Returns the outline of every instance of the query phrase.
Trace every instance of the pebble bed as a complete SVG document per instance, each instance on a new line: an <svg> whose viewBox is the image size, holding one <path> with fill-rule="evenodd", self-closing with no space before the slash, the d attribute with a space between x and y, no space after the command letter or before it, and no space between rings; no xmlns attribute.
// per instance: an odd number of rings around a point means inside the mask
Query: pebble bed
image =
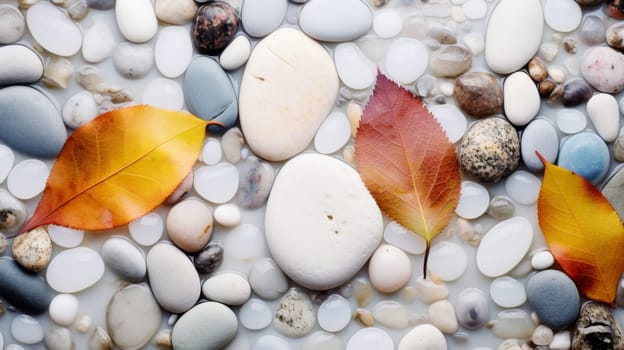
<svg viewBox="0 0 624 350"><path fill-rule="evenodd" d="M572 281L558 269L538 226L536 205L544 167L534 154L538 149L548 160L578 173L600 188L624 218L620 164L624 159L624 133L620 129L624 82L623 9L618 1L546 0L239 0L196 2L189 0L1 0L0 9L0 232L0 349L215 349L244 350L576 349L598 348L594 331L611 340L616 349L624 347L618 324L624 320L624 283L620 284L615 307L585 302ZM201 118L218 120L224 126L211 125L196 167L161 207L126 226L106 232L84 232L51 225L14 237L36 206L53 162L70 132L101 113L137 103L191 112ZM382 215L354 169L354 137L378 70L423 98L456 147L462 171L461 198L452 223L432 243L426 281L422 276L425 241Z"/></svg>

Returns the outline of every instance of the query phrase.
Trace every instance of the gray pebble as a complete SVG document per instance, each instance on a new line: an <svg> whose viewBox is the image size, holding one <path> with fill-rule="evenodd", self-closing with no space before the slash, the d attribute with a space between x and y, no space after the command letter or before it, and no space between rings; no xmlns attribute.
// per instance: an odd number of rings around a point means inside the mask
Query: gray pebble
<svg viewBox="0 0 624 350"><path fill-rule="evenodd" d="M528 279L526 286L527 298L528 302L536 313L542 323L554 329L564 328L576 321L580 307L580 295L573 281L565 273L555 270L545 270L535 274Z"/></svg>
<svg viewBox="0 0 624 350"><path fill-rule="evenodd" d="M498 195L492 198L489 206L487 212L488 214L496 219L500 220L504 220L512 217L514 213L515 209L513 202L510 197Z"/></svg>
<svg viewBox="0 0 624 350"><path fill-rule="evenodd" d="M235 337L237 331L238 323L236 316L233 311L226 306L216 302L204 302L195 306L187 312L183 314L175 324L172 331L172 344L174 349L179 350L214 350L221 349Z"/></svg>
<svg viewBox="0 0 624 350"><path fill-rule="evenodd" d="M556 161L559 149L559 141L558 134L556 129L549 120L538 118L529 123L522 133L521 144L520 148L523 162L528 169L533 172L541 172L545 169L542 162L537 156L536 151L540 152L549 162L553 163Z"/></svg>
<svg viewBox="0 0 624 350"><path fill-rule="evenodd" d="M597 16L593 15L588 15L583 21L580 34L581 38L586 44L591 45L597 45L603 42L605 38L605 26L601 18Z"/></svg>
<svg viewBox="0 0 624 350"><path fill-rule="evenodd" d="M126 238L120 237L110 237L103 245L101 249L101 255L104 262L110 269L125 280L131 282L138 282L144 280L146 273L146 265L144 253Z"/></svg>
<svg viewBox="0 0 624 350"><path fill-rule="evenodd" d="M107 10L111 9L115 7L115 0L86 0L86 4L91 8L101 10Z"/></svg>
<svg viewBox="0 0 624 350"><path fill-rule="evenodd" d="M9 304L22 311L31 314L39 314L47 311L49 305L51 300L51 293L46 283L37 275L28 272L24 270L12 259L0 258L0 297Z"/></svg>
<svg viewBox="0 0 624 350"><path fill-rule="evenodd" d="M239 195L239 203L242 208L249 209L257 208L264 204L270 192L275 176L274 168L269 163L262 161L258 158L252 156L243 161L239 169L240 178Z"/></svg>
<svg viewBox="0 0 624 350"><path fill-rule="evenodd" d="M209 274L217 270L221 265L223 261L224 251L222 244L218 241L212 241L198 254L195 257L193 261L196 269L200 274Z"/></svg>
<svg viewBox="0 0 624 350"><path fill-rule="evenodd" d="M488 300L484 292L476 288L466 288L459 294L455 309L458 321L460 325L468 329L476 329L485 325L489 319L489 307Z"/></svg>

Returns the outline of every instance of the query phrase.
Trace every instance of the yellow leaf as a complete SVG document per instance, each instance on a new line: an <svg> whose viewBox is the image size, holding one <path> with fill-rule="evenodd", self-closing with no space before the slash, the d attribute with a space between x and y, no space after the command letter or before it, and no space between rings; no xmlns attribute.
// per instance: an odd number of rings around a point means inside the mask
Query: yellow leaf
<svg viewBox="0 0 624 350"><path fill-rule="evenodd" d="M108 229L123 225L149 212L162 203L192 169L201 148L208 122L183 112L164 110L143 105L110 111L76 130L69 138L61 151L48 179L42 198L33 216L21 231L24 232L45 224L54 224L88 230Z"/></svg>

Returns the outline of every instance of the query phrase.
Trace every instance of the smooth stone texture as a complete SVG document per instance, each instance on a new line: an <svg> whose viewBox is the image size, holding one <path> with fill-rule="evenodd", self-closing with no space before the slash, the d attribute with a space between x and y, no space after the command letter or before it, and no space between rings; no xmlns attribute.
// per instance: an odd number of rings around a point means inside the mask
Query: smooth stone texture
<svg viewBox="0 0 624 350"><path fill-rule="evenodd" d="M437 77L444 78L455 78L469 70L472 65L472 53L467 49L461 46L455 45L451 45L447 46L444 46L431 53L429 61L431 74Z"/></svg>
<svg viewBox="0 0 624 350"><path fill-rule="evenodd" d="M587 50L582 59L581 64L581 75L589 84L599 91L607 93L616 93L624 89L624 54L607 46L597 46Z"/></svg>
<svg viewBox="0 0 624 350"><path fill-rule="evenodd" d="M388 10L376 12L373 21L373 30L378 37L385 38L391 38L396 36L401 33L402 27L402 19L397 11Z"/></svg>
<svg viewBox="0 0 624 350"><path fill-rule="evenodd" d="M305 154L294 158L283 166L277 177L267 204L265 222L267 244L275 260L286 274L304 287L322 290L338 286L350 279L362 267L382 239L383 224L380 211L353 168L334 158L316 154ZM305 203L299 198L306 198Z"/></svg>
<svg viewBox="0 0 624 350"><path fill-rule="evenodd" d="M241 19L243 27L246 33L254 37L260 38L269 34L279 27L286 15L287 5L287 0L246 0L243 4L241 12Z"/></svg>
<svg viewBox="0 0 624 350"><path fill-rule="evenodd" d="M238 324L236 316L230 309L222 304L214 302L205 302L194 307L184 314L180 318L174 325L172 333L172 344L174 349L179 350L215 350L222 349L236 335Z"/></svg>
<svg viewBox="0 0 624 350"><path fill-rule="evenodd" d="M48 2L39 2L29 8L26 14L26 22L29 30L36 42L49 52L59 56L67 57L72 56L80 50L82 42L82 34L78 26L63 12Z"/></svg>
<svg viewBox="0 0 624 350"><path fill-rule="evenodd" d="M158 19L166 23L180 25L190 22L194 16L198 8L194 1L190 0L155 0L154 5L155 13Z"/></svg>
<svg viewBox="0 0 624 350"><path fill-rule="evenodd" d="M223 262L224 254L224 250L222 244L218 241L212 241L198 254L194 257L193 262L196 269L200 274L207 274L211 273L215 271L220 267Z"/></svg>
<svg viewBox="0 0 624 350"><path fill-rule="evenodd" d="M592 301L583 303L576 325L572 342L572 348L582 350L606 348L619 349L624 345L624 340L622 336L622 331L608 305Z"/></svg>
<svg viewBox="0 0 624 350"><path fill-rule="evenodd" d="M587 124L587 119L585 115L581 112L575 109L563 108L565 109L560 109L557 113L557 126L560 131L566 134L573 134L578 133L582 131L586 128Z"/></svg>
<svg viewBox="0 0 624 350"><path fill-rule="evenodd" d="M392 245L402 249L411 254L418 255L423 254L426 249L426 241L422 236L415 234L394 221L392 221L384 228L384 241Z"/></svg>
<svg viewBox="0 0 624 350"><path fill-rule="evenodd" d="M238 313L239 320L244 327L250 330L260 330L270 326L273 317L272 311L266 303L259 299L253 298L240 307L239 314Z"/></svg>
<svg viewBox="0 0 624 350"><path fill-rule="evenodd" d="M104 263L98 253L90 248L81 247L66 250L54 256L47 269L46 274L46 279L50 287L55 290L62 293L72 293L80 291L90 287L97 283L103 275L105 268Z"/></svg>
<svg viewBox="0 0 624 350"><path fill-rule="evenodd" d="M26 25L24 17L17 7L10 4L2 4L0 7L0 44L6 45L7 44L11 44L19 40L25 32Z"/></svg>
<svg viewBox="0 0 624 350"><path fill-rule="evenodd" d="M15 340L27 345L31 345L39 343L43 341L44 336L44 332L40 322L30 316L26 315L19 315L12 319L11 326L11 334Z"/></svg>
<svg viewBox="0 0 624 350"><path fill-rule="evenodd" d="M249 209L257 208L263 205L268 197L275 178L275 172L273 168L270 164L252 156L251 156L240 163L239 180L239 204L242 208Z"/></svg>
<svg viewBox="0 0 624 350"><path fill-rule="evenodd" d="M331 0L311 0L303 7L299 16L299 25L304 32L311 37L320 41L337 42L351 41L360 37L369 31L373 23L373 17L371 11L365 3L359 0L345 0L338 2Z"/></svg>
<svg viewBox="0 0 624 350"><path fill-rule="evenodd" d="M326 154L334 153L340 150L349 140L351 136L351 126L345 114L341 112L331 112L320 126L315 136L314 143L315 148L319 153Z"/></svg>
<svg viewBox="0 0 624 350"><path fill-rule="evenodd" d="M228 305L232 305L236 306L244 303L250 298L251 290L249 283L245 277L237 273L224 272L212 276L205 281L202 286L202 293L207 299L216 301Z"/></svg>
<svg viewBox="0 0 624 350"><path fill-rule="evenodd" d="M422 76L427 69L429 60L427 48L421 41L410 38L398 38L392 42L388 48L382 65L383 69L391 79L403 84L408 84L412 83Z"/></svg>
<svg viewBox="0 0 624 350"><path fill-rule="evenodd" d="M584 80L580 78L575 78L569 80L564 83L563 88L563 94L561 97L561 101L564 106L569 107L580 105L586 102L590 99L594 92L591 86Z"/></svg>
<svg viewBox="0 0 624 350"><path fill-rule="evenodd" d="M120 237L110 237L103 245L101 249L101 255L104 262L108 268L125 280L131 282L138 282L144 280L146 273L146 266L145 257L142 251L140 250L127 239Z"/></svg>
<svg viewBox="0 0 624 350"><path fill-rule="evenodd" d="M465 249L456 243L447 241L437 243L432 246L429 257L428 266L429 271L441 280L447 282L459 279L464 273L468 265L468 260Z"/></svg>
<svg viewBox="0 0 624 350"><path fill-rule="evenodd" d="M122 42L117 47L114 54L113 59L115 67L120 74L129 79L138 79L144 77L152 68L154 64L154 53L152 47L146 44L135 44L126 42Z"/></svg>
<svg viewBox="0 0 624 350"><path fill-rule="evenodd" d="M24 86L10 86L0 90L0 125L0 139L14 150L35 156L45 158L56 157L68 136L60 114L53 102L40 92L30 87Z"/></svg>
<svg viewBox="0 0 624 350"><path fill-rule="evenodd" d="M12 149L5 145L0 145L0 183L4 182L7 177L12 169L15 162L15 155ZM6 224L2 224L2 229L7 229ZM2 198L2 195L0 195L0 198ZM25 216L24 219L25 221Z"/></svg>
<svg viewBox="0 0 624 350"><path fill-rule="evenodd" d="M503 308L512 308L520 306L526 302L527 298L523 283L511 277L505 276L495 279L490 286L490 295L493 301L499 306Z"/></svg>
<svg viewBox="0 0 624 350"><path fill-rule="evenodd" d="M618 136L620 128L620 112L618 102L612 94L599 93L592 96L587 103L586 107L588 116L592 122L597 133L602 137L605 142L613 142Z"/></svg>
<svg viewBox="0 0 624 350"><path fill-rule="evenodd" d="M538 270L543 270L549 268L553 265L555 261L553 256L550 251L545 250L534 254L531 259L531 265L533 269Z"/></svg>
<svg viewBox="0 0 624 350"><path fill-rule="evenodd" d="M193 185L196 192L204 199L217 204L222 204L231 200L237 193L239 185L239 173L236 167L230 163L223 162L210 166L203 166L194 170L194 180Z"/></svg>
<svg viewBox="0 0 624 350"><path fill-rule="evenodd" d="M100 22L96 22L84 32L84 33L81 51L83 58L90 63L99 63L112 55L116 44L115 39L110 28L106 23Z"/></svg>
<svg viewBox="0 0 624 350"><path fill-rule="evenodd" d="M170 210L167 216L166 225L169 236L174 243L182 250L189 253L196 253L202 250L210 239L213 229L213 223L212 208L203 201L197 198L193 197L175 204Z"/></svg>
<svg viewBox="0 0 624 350"><path fill-rule="evenodd" d="M394 349L394 344L392 338L382 329L373 327L369 327L358 330L355 334L352 335L347 344L345 350L390 350Z"/></svg>
<svg viewBox="0 0 624 350"><path fill-rule="evenodd" d="M212 125L208 126L208 130L212 132L220 132L233 126L237 122L238 108L236 93L232 83L226 74L216 61L210 58L202 56L198 56L192 60L186 71L184 78L183 85L185 100L190 112L205 120L210 120L222 123L223 127L216 125ZM209 96L212 98L205 98Z"/></svg>
<svg viewBox="0 0 624 350"><path fill-rule="evenodd" d="M296 288L292 288L281 300L277 307L273 321L273 327L279 332L290 337L301 337L309 333L315 325L316 321L314 306L307 294L301 291Z"/></svg>
<svg viewBox="0 0 624 350"><path fill-rule="evenodd" d="M252 265L258 260L264 257L268 256L266 248L264 232L258 227L252 224L242 224L230 231L224 240L223 244L224 250L224 268L230 268L247 275Z"/></svg>
<svg viewBox="0 0 624 350"><path fill-rule="evenodd" d="M606 37L607 44L612 47L620 50L624 48L624 25L621 23L615 23L608 28L605 35Z"/></svg>
<svg viewBox="0 0 624 350"><path fill-rule="evenodd" d="M609 152L606 144L599 136L592 132L583 132L578 134L572 135L562 140L557 164L583 177L592 183L596 184L603 180L608 171L610 160Z"/></svg>
<svg viewBox="0 0 624 350"><path fill-rule="evenodd" d="M228 45L221 54L219 58L219 62L225 70L235 70L243 66L247 61L251 53L251 44L249 40L246 36L242 35L237 35Z"/></svg>
<svg viewBox="0 0 624 350"><path fill-rule="evenodd" d="M337 335L321 331L314 333L308 337L307 337L302 346L302 350L341 350L345 347L342 341Z"/></svg>
<svg viewBox="0 0 624 350"><path fill-rule="evenodd" d="M586 44L591 45L596 45L600 44L604 41L606 28L601 18L595 15L590 15L585 17L582 23L581 28L580 37Z"/></svg>
<svg viewBox="0 0 624 350"><path fill-rule="evenodd" d="M204 164L209 165L214 165L220 162L222 157L222 149L221 145L220 140L216 139L217 138L209 137L205 142L200 155L200 159Z"/></svg>
<svg viewBox="0 0 624 350"><path fill-rule="evenodd" d="M532 334L536 326L532 318L525 310L519 309L507 309L498 313L496 318L488 323L488 327L494 335L502 339L510 339L515 338L520 339L525 338L529 338Z"/></svg>
<svg viewBox="0 0 624 350"><path fill-rule="evenodd" d="M403 336L398 346L397 350L414 350L418 349L437 350L447 350L447 345L444 336L437 328L429 324L424 324L416 327Z"/></svg>
<svg viewBox="0 0 624 350"><path fill-rule="evenodd" d="M19 199L24 200L32 199L38 195L44 190L47 178L51 172L46 163L38 159L26 159L16 164L8 175L6 182L7 188L12 195Z"/></svg>
<svg viewBox="0 0 624 350"><path fill-rule="evenodd" d="M318 323L321 328L329 332L337 332L345 328L351 320L352 316L349 301L343 297L337 294L332 294L319 306L317 316Z"/></svg>
<svg viewBox="0 0 624 350"><path fill-rule="evenodd" d="M466 113L474 117L481 118L495 114L501 110L503 106L503 92L496 78L493 74L485 72L469 72L460 76L455 82L454 93L458 106Z"/></svg>
<svg viewBox="0 0 624 350"><path fill-rule="evenodd" d="M271 335L263 335L255 342L251 350L291 350L292 348L289 343L283 338L277 336Z"/></svg>
<svg viewBox="0 0 624 350"><path fill-rule="evenodd" d="M458 322L462 327L469 329L477 329L485 325L489 319L489 301L484 292L476 288L466 288L460 292L460 293L455 304L455 309Z"/></svg>
<svg viewBox="0 0 624 350"><path fill-rule="evenodd" d="M547 160L552 163L556 161L559 149L559 140L557 131L550 121L543 119L536 119L528 124L522 133L521 138L521 145L520 149L523 162L528 169L533 172L541 172L544 168L542 161L537 157L536 150Z"/></svg>
<svg viewBox="0 0 624 350"><path fill-rule="evenodd" d="M446 334L453 334L457 331L458 327L458 322L455 315L456 313L453 305L447 300L441 300L433 303L428 307L428 318L432 325L433 325L442 332Z"/></svg>
<svg viewBox="0 0 624 350"><path fill-rule="evenodd" d="M172 245L165 243L158 243L151 248L147 255L147 271L153 293L159 304L166 310L173 313L181 313L186 311L193 307L199 298L200 294L200 282L199 277L192 263L184 253Z"/></svg>
<svg viewBox="0 0 624 350"><path fill-rule="evenodd" d="M241 213L240 209L236 204L228 203L216 207L213 214L215 221L219 224L223 226L230 227L235 226L239 224L241 220Z"/></svg>
<svg viewBox="0 0 624 350"><path fill-rule="evenodd" d="M185 72L191 61L193 56L193 48L191 40L188 34L188 29L181 26L171 26L167 27L163 27L158 35L154 49L155 61L156 66L161 74L168 78L175 78L181 75Z"/></svg>
<svg viewBox="0 0 624 350"><path fill-rule="evenodd" d="M161 78L157 78L148 82L143 91L142 99L142 103L165 109L174 110L181 110L184 104L184 95L182 87L177 81ZM180 185L177 189L181 189Z"/></svg>
<svg viewBox="0 0 624 350"><path fill-rule="evenodd" d="M164 225L162 217L158 214L153 212L145 215L129 223L128 228L130 235L134 241L143 246L150 246L156 243L162 236Z"/></svg>
<svg viewBox="0 0 624 350"><path fill-rule="evenodd" d="M485 57L487 65L495 72L501 74L507 74L520 69L535 55L541 42L544 23L544 17L542 5L540 0L517 1L513 0L502 0L496 6L491 14L486 28Z"/></svg>
<svg viewBox="0 0 624 350"><path fill-rule="evenodd" d="M199 7L193 19L191 33L194 46L200 54L207 55L219 55L232 40L236 34L239 24L239 11L225 2L217 1L219 2L209 2Z"/></svg>
<svg viewBox="0 0 624 350"><path fill-rule="evenodd" d="M430 304L436 301L441 300L445 298L449 295L449 290L447 286L444 282L440 281L434 281L429 278L425 279L424 280L423 276L419 276L414 283L414 288L416 296L419 300L426 304Z"/></svg>
<svg viewBox="0 0 624 350"><path fill-rule="evenodd" d="M264 258L255 262L249 271L248 275L249 283L255 294L264 299L270 300L275 299L283 295L288 289L288 281L283 273L271 258Z"/></svg>
<svg viewBox="0 0 624 350"><path fill-rule="evenodd" d="M479 271L484 275L488 277L498 277L503 275L510 271L519 263L529 250L533 239L533 230L532 225L525 217L514 217L500 222L491 228L483 237L476 253L476 261Z"/></svg>
<svg viewBox="0 0 624 350"><path fill-rule="evenodd" d="M98 107L94 97L89 91L81 91L71 96L64 105L62 111L62 117L65 124L69 127L75 129L87 123L93 119L98 115Z"/></svg>
<svg viewBox="0 0 624 350"><path fill-rule="evenodd" d="M368 267L369 278L371 283L376 290L383 293L394 293L406 285L412 273L411 263L407 254L400 249L391 245L383 244L376 249L370 259Z"/></svg>
<svg viewBox="0 0 624 350"><path fill-rule="evenodd" d="M455 212L456 214L465 219L476 219L485 213L489 206L490 200L490 196L487 188L481 184L473 181L466 180L461 183L460 197Z"/></svg>
<svg viewBox="0 0 624 350"><path fill-rule="evenodd" d="M374 320L383 326L394 329L405 329L409 324L410 317L409 312L406 307L397 301L386 300L378 303L373 307L372 313Z"/></svg>
<svg viewBox="0 0 624 350"><path fill-rule="evenodd" d="M543 324L555 329L564 328L575 322L579 313L580 305L580 297L574 282L566 275L562 272L555 270L547 270L536 273L526 283L527 298L529 303Z"/></svg>
<svg viewBox="0 0 624 350"><path fill-rule="evenodd" d="M536 116L540 109L541 99L535 84L529 75L523 72L517 72L512 74L505 79L503 87L504 100L503 104L506 118L513 124L517 126L524 126Z"/></svg>
<svg viewBox="0 0 624 350"><path fill-rule="evenodd" d="M518 170L512 174L506 179L505 188L508 195L516 202L523 205L530 205L536 203L540 192L542 182L540 178L528 172L522 170Z"/></svg>
<svg viewBox="0 0 624 350"><path fill-rule="evenodd" d="M36 275L25 271L13 260L4 258L0 260L0 295L6 303L13 306L19 310L31 314L40 314L47 310L51 300L51 294L46 282Z"/></svg>
<svg viewBox="0 0 624 350"><path fill-rule="evenodd" d="M45 333L44 339L44 343L49 350L72 350L75 346L71 332L68 328L55 326L56 327L49 328Z"/></svg>
<svg viewBox="0 0 624 350"><path fill-rule="evenodd" d="M48 311L50 319L59 325L64 326L69 326L73 324L77 317L79 310L79 301L77 297L72 294L57 294L50 302Z"/></svg>
<svg viewBox="0 0 624 350"><path fill-rule="evenodd" d="M107 329L115 345L123 349L137 349L143 347L149 342L159 329L162 315L161 310L148 287L144 285L131 284L120 289L111 297L106 310L106 319Z"/></svg>
<svg viewBox="0 0 624 350"><path fill-rule="evenodd" d="M546 0L544 6L544 18L547 25L556 31L565 33L574 31L581 23L582 15L581 7L573 0Z"/></svg>
<svg viewBox="0 0 624 350"><path fill-rule="evenodd" d="M123 37L132 42L141 43L151 40L156 34L158 27L158 22L152 2L149 0L116 0L115 7L115 16L118 27Z"/></svg>
<svg viewBox="0 0 624 350"><path fill-rule="evenodd" d="M356 44L352 43L343 43L336 46L334 50L334 59L337 72L342 82L347 86L356 90L365 89L373 85L375 81L376 69L376 65L368 59Z"/></svg>
<svg viewBox="0 0 624 350"><path fill-rule="evenodd" d="M241 126L247 142L255 154L270 161L285 160L303 151L312 139L316 131L331 109L338 90L338 77L332 60L324 48L297 30L290 28L282 28L272 33L256 45L246 66L241 83L239 102Z"/></svg>
<svg viewBox="0 0 624 350"><path fill-rule="evenodd" d="M43 63L40 57L34 51L27 47L22 45L7 45L0 48L0 85L13 85L34 83L41 79L43 75ZM0 7L1 12L3 7Z"/></svg>

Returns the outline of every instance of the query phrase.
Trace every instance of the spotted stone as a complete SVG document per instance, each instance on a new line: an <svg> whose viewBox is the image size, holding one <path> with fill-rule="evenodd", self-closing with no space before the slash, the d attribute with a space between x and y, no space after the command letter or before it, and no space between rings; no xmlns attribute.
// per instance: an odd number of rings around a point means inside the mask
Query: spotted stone
<svg viewBox="0 0 624 350"><path fill-rule="evenodd" d="M238 29L239 23L239 17L237 11L231 6L223 2L218 1L208 3L200 7L196 13L192 23L192 37L194 45L201 54L214 55L219 55L233 39Z"/></svg>

